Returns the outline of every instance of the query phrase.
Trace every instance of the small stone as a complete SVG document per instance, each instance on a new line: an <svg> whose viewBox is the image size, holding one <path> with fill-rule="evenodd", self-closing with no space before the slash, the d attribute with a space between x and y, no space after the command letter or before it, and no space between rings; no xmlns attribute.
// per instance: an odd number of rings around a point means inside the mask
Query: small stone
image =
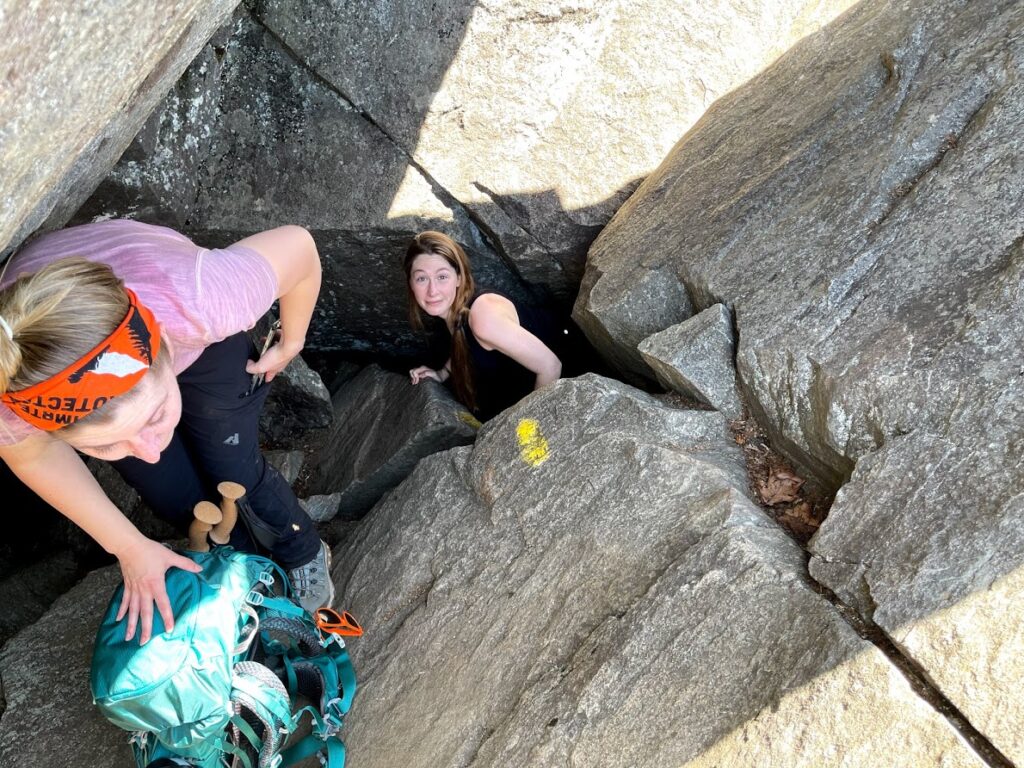
<svg viewBox="0 0 1024 768"><path fill-rule="evenodd" d="M731 314L725 305L716 304L691 318L646 338L638 348L645 361L651 366L660 382L670 389L708 404L732 419L742 417L743 407L737 391L734 360L735 352Z"/></svg>

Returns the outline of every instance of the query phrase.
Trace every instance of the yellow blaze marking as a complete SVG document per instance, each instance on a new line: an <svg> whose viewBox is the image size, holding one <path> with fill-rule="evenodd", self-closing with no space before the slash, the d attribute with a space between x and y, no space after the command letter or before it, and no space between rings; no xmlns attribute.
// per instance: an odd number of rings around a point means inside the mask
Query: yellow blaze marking
<svg viewBox="0 0 1024 768"><path fill-rule="evenodd" d="M531 467L535 467L547 460L549 453L549 445L540 430L540 424L535 419L523 419L519 421L516 431L522 459Z"/></svg>

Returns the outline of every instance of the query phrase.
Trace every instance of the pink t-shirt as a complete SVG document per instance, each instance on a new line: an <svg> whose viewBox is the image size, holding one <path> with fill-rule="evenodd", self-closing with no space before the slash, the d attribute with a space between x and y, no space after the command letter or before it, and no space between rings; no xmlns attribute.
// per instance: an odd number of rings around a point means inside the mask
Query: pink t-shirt
<svg viewBox="0 0 1024 768"><path fill-rule="evenodd" d="M224 249L203 249L171 229L129 220L110 220L69 228L42 236L13 257L0 284L0 288L61 258L79 256L108 265L153 313L173 348L172 366L176 374L186 369L209 345L254 326L272 304L277 294L277 279L270 264L256 251L235 244ZM0 446L19 442L37 431L4 406L0 406Z"/></svg>

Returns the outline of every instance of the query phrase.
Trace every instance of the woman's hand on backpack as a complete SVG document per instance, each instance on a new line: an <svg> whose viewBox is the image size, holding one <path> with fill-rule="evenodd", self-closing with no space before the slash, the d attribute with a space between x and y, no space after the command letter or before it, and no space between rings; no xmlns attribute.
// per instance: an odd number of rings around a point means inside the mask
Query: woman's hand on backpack
<svg viewBox="0 0 1024 768"><path fill-rule="evenodd" d="M119 621L127 615L126 641L132 640L138 628L140 644L145 644L151 637L155 603L166 631L172 631L174 620L166 589L166 571L173 567L196 573L202 570L200 565L153 540L140 536L136 542L117 554L124 581L124 594L116 619Z"/></svg>

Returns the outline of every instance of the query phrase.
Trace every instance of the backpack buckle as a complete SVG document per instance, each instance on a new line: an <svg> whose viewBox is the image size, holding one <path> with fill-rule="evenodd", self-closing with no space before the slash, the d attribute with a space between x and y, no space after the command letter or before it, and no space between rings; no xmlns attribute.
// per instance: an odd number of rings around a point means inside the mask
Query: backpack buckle
<svg viewBox="0 0 1024 768"><path fill-rule="evenodd" d="M341 649L346 649L346 644L343 638L339 635L321 631L320 634L320 645L325 649L335 642L338 644Z"/></svg>
<svg viewBox="0 0 1024 768"><path fill-rule="evenodd" d="M149 733L146 731L139 730L135 731L132 731L128 742L129 746L136 746L142 753L147 753L149 746Z"/></svg>
<svg viewBox="0 0 1024 768"><path fill-rule="evenodd" d="M274 584L275 580L273 574L269 569L260 573L258 577L258 581L264 585L269 588Z"/></svg>
<svg viewBox="0 0 1024 768"><path fill-rule="evenodd" d="M342 727L344 714L340 709L341 697L335 697L327 702L324 707L323 714L323 719L325 727L325 731L324 738L337 732Z"/></svg>
<svg viewBox="0 0 1024 768"><path fill-rule="evenodd" d="M245 598L246 602L254 606L259 607L263 605L265 598L263 594L254 589L249 591Z"/></svg>

